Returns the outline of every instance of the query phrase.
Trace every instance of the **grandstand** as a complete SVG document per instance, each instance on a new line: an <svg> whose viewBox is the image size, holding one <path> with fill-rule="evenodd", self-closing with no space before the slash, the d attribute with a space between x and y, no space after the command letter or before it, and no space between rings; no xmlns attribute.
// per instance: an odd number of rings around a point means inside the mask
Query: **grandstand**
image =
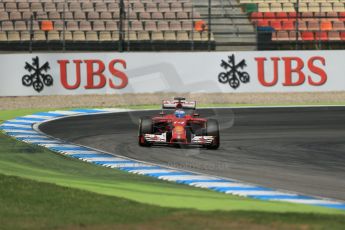
<svg viewBox="0 0 345 230"><path fill-rule="evenodd" d="M340 48L344 48L343 43L345 36L344 26L345 16L344 0L255 0L240 0L240 3L245 6L246 10L250 16L251 22L257 27L259 40L263 45L263 49L272 48L279 48L289 49L295 46L305 49Z"/></svg>
<svg viewBox="0 0 345 230"><path fill-rule="evenodd" d="M300 47L309 49L336 48L342 47L345 36L344 24L345 18L345 0L199 0L0 0L0 50L112 50L127 51L190 50L244 50L267 49L293 49Z"/></svg>

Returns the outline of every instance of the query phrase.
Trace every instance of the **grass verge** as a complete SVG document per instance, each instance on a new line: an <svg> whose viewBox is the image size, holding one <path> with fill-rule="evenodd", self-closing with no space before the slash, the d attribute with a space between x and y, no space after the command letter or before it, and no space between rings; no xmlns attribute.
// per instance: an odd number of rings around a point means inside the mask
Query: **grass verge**
<svg viewBox="0 0 345 230"><path fill-rule="evenodd" d="M343 229L345 222L344 215L335 215L300 213L283 213L248 211L200 211L188 209L178 209L153 206L111 196L99 195L86 191L23 179L16 177L0 175L0 202L2 206L0 210L0 223L1 229L114 229L191 229L263 229Z"/></svg>

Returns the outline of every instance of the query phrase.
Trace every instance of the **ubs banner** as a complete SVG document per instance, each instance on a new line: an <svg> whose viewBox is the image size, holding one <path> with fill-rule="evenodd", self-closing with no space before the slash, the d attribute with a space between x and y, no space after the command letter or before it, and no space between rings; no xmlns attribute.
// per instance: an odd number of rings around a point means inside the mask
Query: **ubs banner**
<svg viewBox="0 0 345 230"><path fill-rule="evenodd" d="M106 94L129 93L178 92L228 92L232 93L243 92L284 92L341 91L345 90L345 74L342 66L345 59L345 51L274 51L270 52L210 52L182 53L51 53L39 54L0 54L1 79L0 88L0 96L49 95L76 94Z"/></svg>

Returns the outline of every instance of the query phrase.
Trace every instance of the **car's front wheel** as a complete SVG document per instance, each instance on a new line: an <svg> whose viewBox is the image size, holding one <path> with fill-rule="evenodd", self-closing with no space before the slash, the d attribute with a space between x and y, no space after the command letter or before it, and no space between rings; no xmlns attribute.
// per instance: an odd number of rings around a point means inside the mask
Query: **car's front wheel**
<svg viewBox="0 0 345 230"><path fill-rule="evenodd" d="M147 141L146 142L144 135L147 134L151 134L152 132L152 119L150 118L140 118L139 123L139 130L138 141L139 145L145 147L149 147L153 144Z"/></svg>
<svg viewBox="0 0 345 230"><path fill-rule="evenodd" d="M220 145L220 141L219 126L218 121L213 119L209 119L206 124L206 130L207 136L214 136L214 139L212 143L206 146L207 149L218 149Z"/></svg>

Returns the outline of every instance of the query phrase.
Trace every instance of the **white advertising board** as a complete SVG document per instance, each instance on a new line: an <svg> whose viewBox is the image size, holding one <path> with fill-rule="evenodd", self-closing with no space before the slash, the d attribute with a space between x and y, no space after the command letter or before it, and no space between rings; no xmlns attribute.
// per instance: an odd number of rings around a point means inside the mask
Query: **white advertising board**
<svg viewBox="0 0 345 230"><path fill-rule="evenodd" d="M54 53L20 54L0 54L1 79L0 88L0 96L56 95L93 94L146 93L161 92L216 92L229 93L252 92L304 92L327 91L345 91L345 74L341 65L345 59L345 51L272 51L258 52L218 52L142 53Z"/></svg>

